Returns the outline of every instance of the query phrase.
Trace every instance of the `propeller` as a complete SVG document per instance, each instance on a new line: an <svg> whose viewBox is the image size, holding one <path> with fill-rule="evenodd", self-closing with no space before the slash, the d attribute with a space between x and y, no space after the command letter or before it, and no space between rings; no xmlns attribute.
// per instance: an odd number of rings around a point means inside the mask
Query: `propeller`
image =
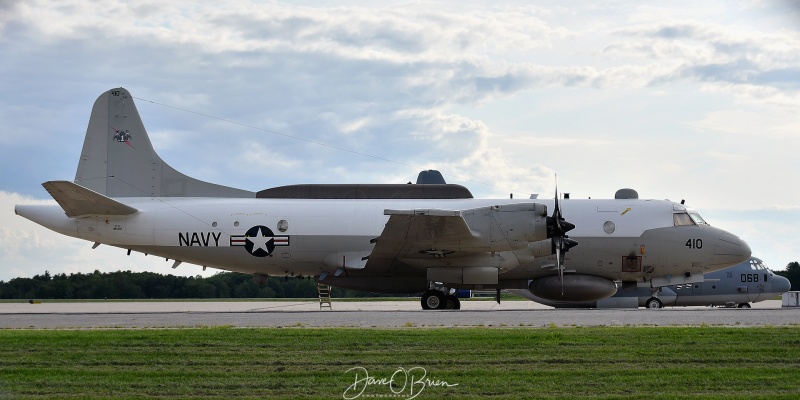
<svg viewBox="0 0 800 400"><path fill-rule="evenodd" d="M563 296L564 292L564 265L565 253L570 249L578 244L578 242L568 237L567 232L575 228L575 225L566 221L563 217L560 205L557 187L557 177L556 175L555 203L552 217L548 217L547 222L548 237L552 238L553 251L556 255L556 262Z"/></svg>

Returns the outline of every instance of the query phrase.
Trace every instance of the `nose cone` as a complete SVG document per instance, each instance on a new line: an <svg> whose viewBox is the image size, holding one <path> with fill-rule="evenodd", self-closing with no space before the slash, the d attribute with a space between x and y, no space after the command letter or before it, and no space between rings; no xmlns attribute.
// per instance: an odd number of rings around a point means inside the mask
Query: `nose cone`
<svg viewBox="0 0 800 400"><path fill-rule="evenodd" d="M791 282L786 278L779 275L775 275L770 277L772 292L782 294L790 291L791 287Z"/></svg>
<svg viewBox="0 0 800 400"><path fill-rule="evenodd" d="M720 230L719 238L715 244L711 265L714 266L723 266L722 268L735 265L748 260L751 256L751 250L748 244L738 237L725 231Z"/></svg>

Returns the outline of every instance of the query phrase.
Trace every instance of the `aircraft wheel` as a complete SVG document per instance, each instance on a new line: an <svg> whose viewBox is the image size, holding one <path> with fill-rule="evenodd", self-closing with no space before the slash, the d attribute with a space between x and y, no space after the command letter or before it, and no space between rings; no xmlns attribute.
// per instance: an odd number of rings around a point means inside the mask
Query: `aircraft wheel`
<svg viewBox="0 0 800 400"><path fill-rule="evenodd" d="M742 303L738 304L737 308L740 308L747 309L751 308L751 305L748 303Z"/></svg>
<svg viewBox="0 0 800 400"><path fill-rule="evenodd" d="M444 309L446 306L446 302L445 295L441 292L437 290L427 290L421 297L421 303L423 310L440 309Z"/></svg>
<svg viewBox="0 0 800 400"><path fill-rule="evenodd" d="M663 307L663 303L657 298L653 297L649 299L648 299L645 305L646 308L655 309L659 309Z"/></svg>
<svg viewBox="0 0 800 400"><path fill-rule="evenodd" d="M456 296L452 295L448 295L445 297L446 303L446 309L450 309L459 310L460 308L460 301Z"/></svg>

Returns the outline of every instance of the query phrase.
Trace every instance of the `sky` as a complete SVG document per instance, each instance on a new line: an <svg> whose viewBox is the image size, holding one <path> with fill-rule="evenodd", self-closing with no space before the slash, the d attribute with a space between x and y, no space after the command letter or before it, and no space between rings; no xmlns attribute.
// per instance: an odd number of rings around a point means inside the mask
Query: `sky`
<svg viewBox="0 0 800 400"><path fill-rule="evenodd" d="M618 188L635 188L641 198L682 200L711 224L741 236L770 268L780 270L800 256L800 4L790 1L553 2L545 1L417 1L395 2L165 1L11 0L0 5L0 280L44 274L126 270L206 276L216 272L187 264L170 270L171 262L104 246L91 250L91 243L59 235L13 214L14 204L53 202L40 183L51 180L73 180L94 99L109 88L124 87L132 94L156 150L173 168L199 179L254 191L295 183L407 183L422 169L440 169L448 182L465 185L479 198L553 196L555 185L573 198L612 198Z"/></svg>

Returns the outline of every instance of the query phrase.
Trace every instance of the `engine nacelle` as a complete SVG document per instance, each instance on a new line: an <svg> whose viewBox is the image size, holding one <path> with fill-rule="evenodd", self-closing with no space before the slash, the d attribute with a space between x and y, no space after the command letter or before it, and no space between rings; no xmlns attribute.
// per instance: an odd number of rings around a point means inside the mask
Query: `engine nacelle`
<svg viewBox="0 0 800 400"><path fill-rule="evenodd" d="M548 239L530 243L528 247L531 251L534 257L546 257L551 255L555 253L554 248L553 239Z"/></svg>
<svg viewBox="0 0 800 400"><path fill-rule="evenodd" d="M484 251L508 251L525 249L530 243L547 239L547 221L546 206L541 203L512 203L473 209L463 210L461 214L476 237L476 249L480 248ZM467 245L467 241L461 240L462 246Z"/></svg>
<svg viewBox="0 0 800 400"><path fill-rule="evenodd" d="M431 249L444 249L474 252L495 252L525 250L531 242L538 242L548 239L547 208L543 203L512 203L461 210L426 209L400 210L385 209L383 214L391 216L387 224L396 224L397 235L391 240L406 240L427 243Z"/></svg>
<svg viewBox="0 0 800 400"><path fill-rule="evenodd" d="M613 296L617 292L617 287L614 281L597 276L577 274L568 274L563 276L563 296L561 282L559 276L547 276L533 280L529 285L530 292L536 296L549 300L562 301L594 301L599 300Z"/></svg>

